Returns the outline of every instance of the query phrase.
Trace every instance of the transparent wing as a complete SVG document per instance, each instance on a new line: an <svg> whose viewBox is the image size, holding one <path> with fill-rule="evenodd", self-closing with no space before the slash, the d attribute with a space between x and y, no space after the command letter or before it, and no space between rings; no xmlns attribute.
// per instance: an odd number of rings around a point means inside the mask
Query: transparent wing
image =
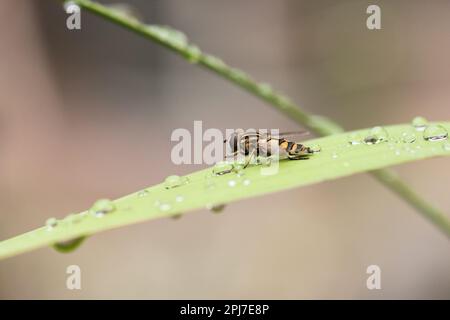
<svg viewBox="0 0 450 320"><path fill-rule="evenodd" d="M295 137L303 137L310 134L310 132L305 130L298 130L300 131L296 131L282 132L278 134L274 135L269 132L271 131L265 132L259 132L255 131L251 132L246 132L241 135L239 135L240 139L245 139L246 137L251 138L255 138L266 139L264 138L270 137L270 139L274 139L278 140L282 139L291 140ZM228 140L224 140L225 143Z"/></svg>
<svg viewBox="0 0 450 320"><path fill-rule="evenodd" d="M274 139L278 139L294 140L291 138L298 138L306 136L310 134L310 132L305 130L298 130L300 131L296 131L282 132L277 135L272 135L271 138Z"/></svg>

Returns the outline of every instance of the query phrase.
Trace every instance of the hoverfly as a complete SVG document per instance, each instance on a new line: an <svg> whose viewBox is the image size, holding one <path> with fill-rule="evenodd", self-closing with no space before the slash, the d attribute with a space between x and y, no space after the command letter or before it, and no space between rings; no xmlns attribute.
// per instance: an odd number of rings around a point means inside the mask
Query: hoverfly
<svg viewBox="0 0 450 320"><path fill-rule="evenodd" d="M246 168L250 162L255 157L269 157L277 153L279 159L285 159L296 160L307 159L314 153L311 148L299 143L291 141L288 137L299 136L309 134L307 131L289 132L281 133L277 135L273 135L269 132L264 132L264 133L257 131L249 132L245 132L242 130L238 130L232 133L228 139L224 140L224 143L228 142L232 152L231 155L234 156L240 154L246 157L244 168Z"/></svg>

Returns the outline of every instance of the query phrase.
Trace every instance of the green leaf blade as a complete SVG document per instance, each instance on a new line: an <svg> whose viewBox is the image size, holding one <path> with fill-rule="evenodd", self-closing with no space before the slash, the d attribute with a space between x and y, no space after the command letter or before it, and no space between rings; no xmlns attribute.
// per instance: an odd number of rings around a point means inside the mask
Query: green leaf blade
<svg viewBox="0 0 450 320"><path fill-rule="evenodd" d="M210 168L187 175L189 183L168 189L163 183L148 188L145 194L133 193L114 201L115 210L99 218L87 211L77 214L75 219L61 219L55 228L42 227L10 239L0 242L0 259L9 257L41 247L48 246L78 238L92 235L98 232L158 218L169 217L209 206L224 204L239 200L312 184L391 166L433 157L450 155L450 145L448 139L437 141L426 141L423 137L423 132L417 131L409 124L385 127L389 135L388 141L370 145L363 143L353 145L349 143L351 136L367 137L369 129L333 135L302 142L308 146L317 145L321 146L321 151L313 155L307 160L283 160L279 162L279 172L273 175L261 175L262 166L252 166L245 169L242 175L231 173L214 177ZM404 133L416 135L413 142L405 142ZM450 121L430 124L443 126L448 132L450 128Z"/></svg>

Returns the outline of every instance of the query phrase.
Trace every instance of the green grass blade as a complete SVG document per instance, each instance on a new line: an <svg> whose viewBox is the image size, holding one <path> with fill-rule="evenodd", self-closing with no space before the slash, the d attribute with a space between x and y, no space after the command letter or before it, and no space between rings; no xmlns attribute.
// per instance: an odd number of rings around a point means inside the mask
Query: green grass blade
<svg viewBox="0 0 450 320"><path fill-rule="evenodd" d="M193 210L231 202L247 198L307 185L400 164L427 158L450 155L450 142L446 139L438 141L426 141L423 137L423 132L416 131L412 126L407 124L385 127L389 135L388 141L370 145L363 143L353 145L349 143L349 137L359 136L364 137L368 135L369 129L334 135L306 141L306 146L319 145L322 149L309 159L296 161L282 160L279 164L279 172L274 175L261 175L262 166L252 166L245 169L243 174L230 173L218 176L212 175L212 168L196 172L186 176L188 183L169 189L162 183L149 188L144 192L130 194L113 202L115 209L101 217L97 217L88 211L59 220L54 229L45 226L10 239L0 242L0 258L5 258L45 246L54 246L64 252L77 247L84 237L103 231L152 219L175 216ZM448 235L450 235L450 223L447 217L437 214L432 220ZM449 132L450 122L439 123ZM407 193L400 184L397 191ZM422 205L418 200L417 205ZM412 139L411 134L416 136ZM415 194L410 195L413 199Z"/></svg>

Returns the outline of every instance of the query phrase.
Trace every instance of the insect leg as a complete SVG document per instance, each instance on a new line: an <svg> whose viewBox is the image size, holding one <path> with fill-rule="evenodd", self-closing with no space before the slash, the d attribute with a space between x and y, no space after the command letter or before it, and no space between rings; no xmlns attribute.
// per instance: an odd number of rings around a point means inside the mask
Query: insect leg
<svg viewBox="0 0 450 320"><path fill-rule="evenodd" d="M253 149L249 155L248 156L245 163L243 168L245 169L250 163L250 162L254 156L255 154L256 149Z"/></svg>

